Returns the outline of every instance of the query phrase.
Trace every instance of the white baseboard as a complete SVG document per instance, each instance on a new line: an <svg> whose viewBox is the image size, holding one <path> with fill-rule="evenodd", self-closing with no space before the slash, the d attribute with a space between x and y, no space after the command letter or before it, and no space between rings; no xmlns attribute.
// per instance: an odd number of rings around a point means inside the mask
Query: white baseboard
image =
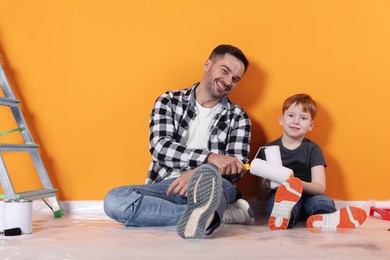
<svg viewBox="0 0 390 260"><path fill-rule="evenodd" d="M65 212L70 213L76 214L87 213L104 213L103 206L103 200L88 200L84 201L80 200L73 200L71 201L61 201L60 203ZM371 206L374 206L380 208L390 209L390 200L384 201L377 201L373 200L365 201L353 201L335 200L336 208L341 208L347 206L354 206L362 208L368 211ZM34 203L34 210L50 210L45 203L37 199Z"/></svg>
<svg viewBox="0 0 390 260"><path fill-rule="evenodd" d="M73 214L104 214L103 205L103 201L101 200L90 200L84 201L78 200L74 200L72 201L60 201L60 205L66 214L72 213ZM33 208L35 212L40 212L51 211L49 207L41 200L34 200L33 203Z"/></svg>

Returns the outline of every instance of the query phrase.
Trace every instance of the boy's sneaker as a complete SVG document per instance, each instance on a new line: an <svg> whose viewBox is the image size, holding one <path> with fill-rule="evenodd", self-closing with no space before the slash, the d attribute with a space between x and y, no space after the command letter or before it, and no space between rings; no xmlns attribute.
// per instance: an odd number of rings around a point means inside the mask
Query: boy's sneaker
<svg viewBox="0 0 390 260"><path fill-rule="evenodd" d="M228 224L237 224L250 225L254 223L255 221L254 215L252 210L248 202L242 199L238 199L236 202L231 205L230 204L228 208L225 212L223 218L223 223Z"/></svg>
<svg viewBox="0 0 390 260"><path fill-rule="evenodd" d="M222 191L222 181L221 176L216 166L212 164L204 164L198 168L192 176L188 184L187 197L187 208L177 224L177 234L186 239L193 238L203 238L205 234L206 229L210 223L220 202Z"/></svg>
<svg viewBox="0 0 390 260"><path fill-rule="evenodd" d="M340 209L333 213L325 214L311 215L307 220L307 227L313 229L313 231L336 231L339 229L347 229L356 228L362 224L363 224L367 217L366 213L363 209L356 207L348 206L350 207L345 207Z"/></svg>
<svg viewBox="0 0 390 260"><path fill-rule="evenodd" d="M302 184L301 180L295 177L291 177L280 185L276 191L274 204L269 220L268 225L271 230L283 230L287 229L292 209L301 197L302 193Z"/></svg>

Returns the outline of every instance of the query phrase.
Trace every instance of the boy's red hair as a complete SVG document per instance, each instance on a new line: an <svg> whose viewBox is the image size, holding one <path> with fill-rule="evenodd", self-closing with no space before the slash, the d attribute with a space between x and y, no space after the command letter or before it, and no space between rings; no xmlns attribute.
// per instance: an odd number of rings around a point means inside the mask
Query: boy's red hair
<svg viewBox="0 0 390 260"><path fill-rule="evenodd" d="M315 117L317 112L317 106L316 102L312 99L310 95L306 94L297 94L292 96L291 96L284 101L282 108L282 115L289 108L293 105L301 105L303 110L303 112L310 113L313 121Z"/></svg>

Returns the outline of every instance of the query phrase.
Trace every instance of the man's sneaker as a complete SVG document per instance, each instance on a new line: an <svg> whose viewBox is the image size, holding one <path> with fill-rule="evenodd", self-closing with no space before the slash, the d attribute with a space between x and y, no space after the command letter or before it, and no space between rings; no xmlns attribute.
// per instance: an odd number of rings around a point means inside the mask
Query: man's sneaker
<svg viewBox="0 0 390 260"><path fill-rule="evenodd" d="M248 202L242 199L238 199L236 202L231 205L230 204L228 208L225 212L223 218L223 223L228 224L237 224L250 225L254 223L255 221L254 215L252 210Z"/></svg>
<svg viewBox="0 0 390 260"><path fill-rule="evenodd" d="M221 176L216 166L212 164L205 164L200 166L191 177L188 184L187 197L187 208L177 224L177 234L186 239L193 238L203 238L205 234L205 231L213 217L216 210L220 202L222 191L222 181Z"/></svg>
<svg viewBox="0 0 390 260"><path fill-rule="evenodd" d="M274 204L269 220L268 225L271 230L283 230L287 229L292 209L301 197L302 193L302 184L301 180L295 177L291 177L280 185L276 191Z"/></svg>
<svg viewBox="0 0 390 260"><path fill-rule="evenodd" d="M366 213L363 209L356 207L348 206L350 207L345 207L333 213L313 215L308 218L306 224L308 228L313 229L313 231L336 231L340 229L349 229L356 228L364 223L367 217Z"/></svg>

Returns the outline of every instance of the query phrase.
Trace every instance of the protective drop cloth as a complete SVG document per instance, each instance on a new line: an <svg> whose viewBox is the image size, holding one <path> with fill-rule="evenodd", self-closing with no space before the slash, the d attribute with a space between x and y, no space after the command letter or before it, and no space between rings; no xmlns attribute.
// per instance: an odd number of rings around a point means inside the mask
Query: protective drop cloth
<svg viewBox="0 0 390 260"><path fill-rule="evenodd" d="M308 230L303 223L292 229L281 231L269 231L260 203L250 201L257 218L255 224L251 226L237 225L222 225L212 235L200 240L185 240L177 235L175 227L162 227L146 228L126 227L109 219L103 212L102 201L86 201L62 202L66 214L61 218L55 219L49 208L41 201L34 201L33 210L33 233L16 237L0 237L0 259L150 259L390 259L390 221L384 221L378 216L368 217L367 221L360 227L343 233L334 232L330 233L313 233Z"/></svg>

